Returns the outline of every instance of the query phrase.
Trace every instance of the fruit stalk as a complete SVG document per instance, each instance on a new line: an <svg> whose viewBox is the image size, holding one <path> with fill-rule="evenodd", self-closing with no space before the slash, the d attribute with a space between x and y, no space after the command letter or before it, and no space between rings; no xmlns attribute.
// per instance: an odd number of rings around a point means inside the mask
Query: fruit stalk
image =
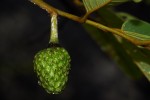
<svg viewBox="0 0 150 100"><path fill-rule="evenodd" d="M51 17L51 28L50 35L50 39L49 43L58 44L59 43L58 38L58 33L57 20L57 14L52 14Z"/></svg>
<svg viewBox="0 0 150 100"><path fill-rule="evenodd" d="M70 68L70 56L68 52L63 47L59 45L58 37L57 24L57 14L53 13L51 15L51 28L50 39L49 44L50 44L48 48L42 50L37 53L34 58L34 69L37 74L37 75L39 79L39 85L40 85L49 93L55 94L59 94L64 88L68 79L68 76Z"/></svg>

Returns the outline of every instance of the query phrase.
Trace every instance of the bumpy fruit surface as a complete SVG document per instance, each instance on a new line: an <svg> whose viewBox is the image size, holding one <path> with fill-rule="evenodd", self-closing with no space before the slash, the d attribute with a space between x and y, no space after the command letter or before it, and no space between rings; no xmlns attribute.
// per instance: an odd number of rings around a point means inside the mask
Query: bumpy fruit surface
<svg viewBox="0 0 150 100"><path fill-rule="evenodd" d="M40 51L35 55L34 62L34 69L37 74L37 75L39 79L39 84L45 88L45 89L48 93L57 94L61 92L63 90L68 79L68 77L70 66L70 57L68 53L64 48L60 47L52 47Z"/></svg>

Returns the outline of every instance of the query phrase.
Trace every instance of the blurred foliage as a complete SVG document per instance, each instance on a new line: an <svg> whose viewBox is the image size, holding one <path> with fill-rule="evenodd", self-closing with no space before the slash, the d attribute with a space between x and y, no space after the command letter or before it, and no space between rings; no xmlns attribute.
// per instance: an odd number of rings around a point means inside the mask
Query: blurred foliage
<svg viewBox="0 0 150 100"><path fill-rule="evenodd" d="M85 25L84 26L86 30L87 30L90 35L96 42L100 47L101 49L111 56L112 59L118 63L121 69L131 77L135 79L137 79L141 78L142 75L137 66L134 62L133 64L133 60L127 52L126 49L124 49L123 45L119 42L117 38L120 38L118 37L117 37L111 34L112 33L107 33L100 30L91 26ZM109 10L104 8L105 9L98 10L97 13L101 18L102 21L103 19L103 23L112 27L121 27L121 26L123 22L123 21L116 16L113 12ZM128 43L125 39L124 41ZM114 18L113 19L113 20L110 19Z"/></svg>
<svg viewBox="0 0 150 100"><path fill-rule="evenodd" d="M150 4L150 0L143 0L148 4Z"/></svg>
<svg viewBox="0 0 150 100"><path fill-rule="evenodd" d="M150 79L150 58L149 51L143 49L141 52L141 47L136 47L138 46L134 45L120 37L112 35L112 34L100 31L95 28L85 25L84 26L87 31L88 31L91 36L102 49L103 50L109 54L116 62L120 64L121 69L125 72L130 76L134 77L136 79L141 77L141 73L139 72L139 68L140 69L142 73L146 76L149 81ZM132 24L131 21L128 21L124 24L122 23L124 22L121 18L120 20L121 16L117 16L115 12L110 11L110 8L108 11L108 8L104 7L103 9L101 8L100 10L96 11L97 15L95 19L102 21L99 23L102 23L108 26L115 28L121 28L122 24L125 26L123 28L123 29L127 29L128 33L131 33L130 35L134 36L136 38L144 39L148 37L148 41L149 40L149 36L150 28L149 29L150 24L139 20L137 20L135 21L141 24L137 26L136 25L138 24ZM137 33L133 34L132 34L133 31ZM87 9L87 5L85 5L86 7ZM131 17L134 18L136 17ZM144 53L147 52L146 54ZM144 32L144 36L143 34ZM128 35L130 34L126 34Z"/></svg>

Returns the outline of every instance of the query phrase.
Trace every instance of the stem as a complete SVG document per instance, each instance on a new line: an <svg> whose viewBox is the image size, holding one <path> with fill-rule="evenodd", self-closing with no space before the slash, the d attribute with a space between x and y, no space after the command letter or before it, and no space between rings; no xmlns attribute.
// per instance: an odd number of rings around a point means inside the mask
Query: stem
<svg viewBox="0 0 150 100"><path fill-rule="evenodd" d="M57 44L59 42L58 39L58 34L57 21L57 14L53 13L54 14L50 14L52 15L51 18L51 30L50 39L49 43L52 43Z"/></svg>
<svg viewBox="0 0 150 100"><path fill-rule="evenodd" d="M44 2L42 1L44 0L30 0L32 3L37 5L43 9L47 11L47 12L53 14L51 13L56 13L56 12L55 8L54 8L46 3Z"/></svg>
<svg viewBox="0 0 150 100"><path fill-rule="evenodd" d="M85 22L85 23L96 27L102 30L104 30L112 33L116 35L118 35L126 39L132 43L136 45L140 45L149 46L150 44L150 40L146 40L142 41L144 40L139 40L135 38L133 38L127 35L119 29L116 29L108 27L96 22L86 19ZM36 4L43 9L45 9L48 13L57 12L57 14L58 14L69 19L82 23L81 19L83 18L67 13L55 8L44 2L42 1L44 0L31 0L31 3L32 1L35 5Z"/></svg>
<svg viewBox="0 0 150 100"><path fill-rule="evenodd" d="M150 45L150 41L148 40L146 40L142 41L144 40L139 40L135 38L133 38L125 34L122 30L118 29L110 28L99 23L93 22L95 21L88 20L87 19L85 23L89 24L98 28L102 30L105 30L110 32L116 35L118 35L126 39L134 44L139 45Z"/></svg>

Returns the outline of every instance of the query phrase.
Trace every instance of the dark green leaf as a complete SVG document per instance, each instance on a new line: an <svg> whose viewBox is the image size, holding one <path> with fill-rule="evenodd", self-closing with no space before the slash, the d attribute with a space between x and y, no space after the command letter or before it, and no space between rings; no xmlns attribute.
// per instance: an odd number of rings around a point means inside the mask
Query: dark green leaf
<svg viewBox="0 0 150 100"><path fill-rule="evenodd" d="M119 43L116 37L110 33L106 33L94 27L88 26L89 25L84 25L85 29L87 30L89 34L95 41L100 47L100 48L108 54L109 54L112 59L117 63L119 64L120 69L121 69L129 76L135 79L137 79L141 78L142 74L139 69L137 65L136 65L131 57L126 50L126 47L125 49L123 43ZM120 27L122 24L123 23L121 19L119 19L116 15L115 16L113 12L107 9L103 8L99 10L98 9L97 14L102 17L99 18L101 19L100 22L106 25L109 25L111 27ZM113 21L112 19L113 17Z"/></svg>
<svg viewBox="0 0 150 100"><path fill-rule="evenodd" d="M89 31L90 34L94 40L98 43L101 48L109 54L110 54L113 59L118 63L120 64L121 69L123 69L129 75L131 75L135 77L138 76L136 77L140 76L138 69L140 69L142 73L146 76L149 81L150 81L150 51L148 50L144 50L144 48L139 48L136 46L127 41L126 40L119 37L116 38L116 37L111 34L104 33L100 32L99 33L95 31ZM99 15L102 22L106 24L104 25L109 25L111 27L117 27L119 28L123 22L123 21L118 18L120 17L115 16L115 13L111 13L109 10L105 9L101 9L96 12L99 14ZM89 27L85 29L87 29L87 30L91 30L90 29ZM119 59L116 59L117 58Z"/></svg>
<svg viewBox="0 0 150 100"><path fill-rule="evenodd" d="M128 35L137 39L142 40L150 40L150 24L146 22L140 20L134 19L129 19L131 20L127 20L122 26L122 30Z"/></svg>
<svg viewBox="0 0 150 100"><path fill-rule="evenodd" d="M105 5L109 3L110 2L112 1L110 0L83 0L83 2L87 12L92 12Z"/></svg>

